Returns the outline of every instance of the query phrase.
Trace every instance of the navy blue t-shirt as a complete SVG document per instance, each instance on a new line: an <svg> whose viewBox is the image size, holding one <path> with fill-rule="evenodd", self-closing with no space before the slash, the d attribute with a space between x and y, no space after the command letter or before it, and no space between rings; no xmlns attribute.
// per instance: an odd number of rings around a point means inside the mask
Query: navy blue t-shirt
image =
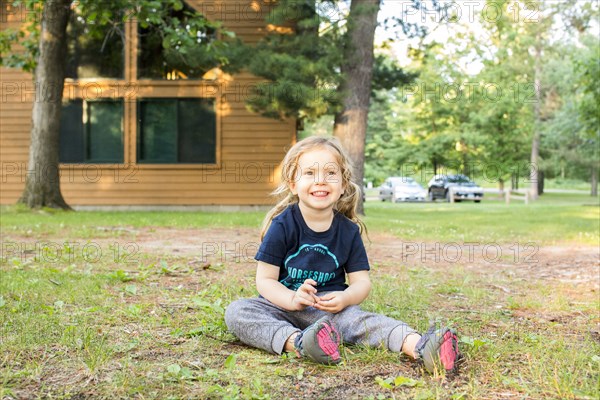
<svg viewBox="0 0 600 400"><path fill-rule="evenodd" d="M279 281L289 289L296 290L301 286L306 279L316 280L318 292L327 291L343 290L348 287L345 281L345 274L370 269L366 252L360 234L358 226L342 214L335 212L331 227L325 232L316 232L310 229L305 222L297 203L288 206L281 214L274 218L258 250L255 259L276 266L280 267Z"/></svg>

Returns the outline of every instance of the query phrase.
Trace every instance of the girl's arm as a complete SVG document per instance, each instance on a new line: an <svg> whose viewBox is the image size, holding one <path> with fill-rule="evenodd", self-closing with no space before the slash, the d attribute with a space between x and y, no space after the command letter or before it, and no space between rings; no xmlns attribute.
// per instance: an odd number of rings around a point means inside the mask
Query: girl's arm
<svg viewBox="0 0 600 400"><path fill-rule="evenodd" d="M256 277L256 286L259 293L266 299L272 303L288 311L295 311L302 310L309 306L314 306L315 302L319 300L316 295L317 291L316 287L317 283L311 279L307 279L297 291L290 290L278 281L279 275L279 267L260 261L258 261Z"/></svg>
<svg viewBox="0 0 600 400"><path fill-rule="evenodd" d="M346 298L347 303L346 306L353 305L357 305L363 302L368 296L370 292L371 288L371 283L369 275L369 271L363 270L365 271L359 271L348 274L349 287L343 292Z"/></svg>
<svg viewBox="0 0 600 400"><path fill-rule="evenodd" d="M358 271L348 274L349 286L343 291L337 291L329 293L321 297L315 308L332 313L337 313L351 305L358 305L368 297L371 288L371 284L368 271Z"/></svg>

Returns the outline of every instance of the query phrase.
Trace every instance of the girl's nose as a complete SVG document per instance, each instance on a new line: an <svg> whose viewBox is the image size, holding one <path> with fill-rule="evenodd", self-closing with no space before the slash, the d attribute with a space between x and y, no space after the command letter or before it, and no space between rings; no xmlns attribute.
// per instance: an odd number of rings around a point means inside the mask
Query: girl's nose
<svg viewBox="0 0 600 400"><path fill-rule="evenodd" d="M323 171L319 171L315 173L315 183L318 184L324 184L326 181L326 173Z"/></svg>

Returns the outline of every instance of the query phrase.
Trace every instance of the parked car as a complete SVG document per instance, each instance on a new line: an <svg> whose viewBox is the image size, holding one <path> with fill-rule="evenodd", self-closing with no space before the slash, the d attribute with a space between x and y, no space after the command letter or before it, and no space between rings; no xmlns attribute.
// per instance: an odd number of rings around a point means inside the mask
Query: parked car
<svg viewBox="0 0 600 400"><path fill-rule="evenodd" d="M458 174L456 175L435 175L428 184L428 192L429 200L444 199L447 201L451 201L452 193L454 197L454 201L459 202L463 200L471 200L478 203L483 197L483 189L474 182L464 175Z"/></svg>
<svg viewBox="0 0 600 400"><path fill-rule="evenodd" d="M379 189L379 198L382 202L387 200L393 202L422 201L426 201L427 192L423 187L412 178L408 177L388 177Z"/></svg>

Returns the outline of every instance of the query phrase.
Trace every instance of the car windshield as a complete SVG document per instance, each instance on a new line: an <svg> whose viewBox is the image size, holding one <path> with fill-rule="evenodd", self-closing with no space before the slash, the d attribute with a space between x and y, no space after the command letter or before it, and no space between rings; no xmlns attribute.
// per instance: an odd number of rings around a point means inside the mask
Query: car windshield
<svg viewBox="0 0 600 400"><path fill-rule="evenodd" d="M471 182L467 177L460 175L456 175L454 176L450 176L448 177L448 181L454 183L471 183Z"/></svg>
<svg viewBox="0 0 600 400"><path fill-rule="evenodd" d="M413 178L409 177L398 177L396 178L390 178L391 182L396 185L401 185L414 184L416 183Z"/></svg>

